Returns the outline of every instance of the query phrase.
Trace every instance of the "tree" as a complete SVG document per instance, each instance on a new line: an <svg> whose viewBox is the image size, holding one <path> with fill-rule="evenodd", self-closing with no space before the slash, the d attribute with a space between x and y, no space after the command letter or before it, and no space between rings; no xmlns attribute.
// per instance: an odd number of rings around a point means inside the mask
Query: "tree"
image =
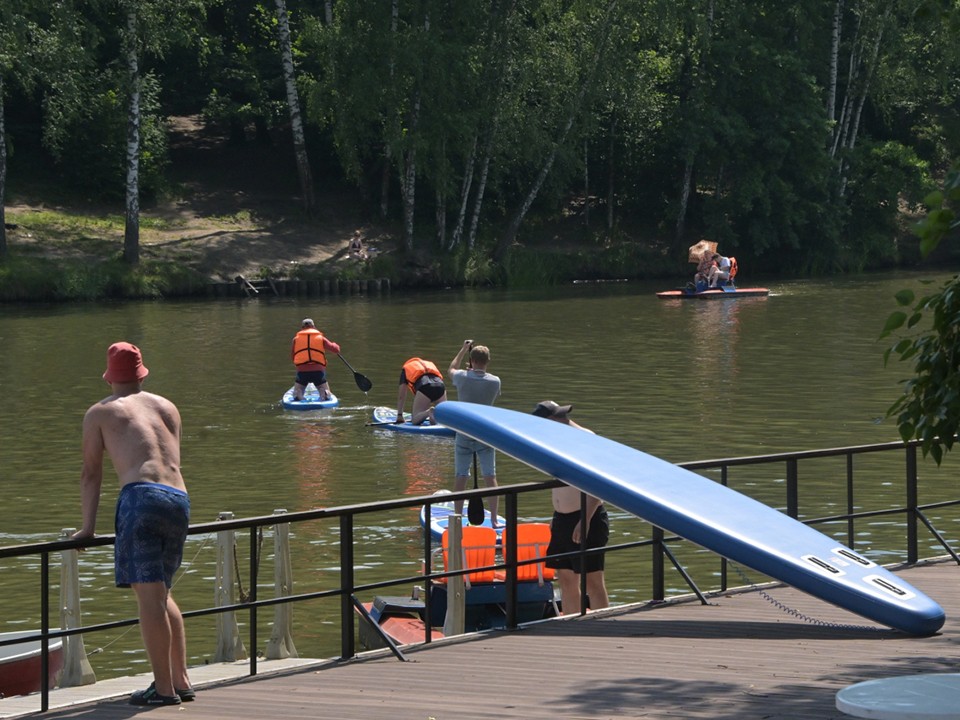
<svg viewBox="0 0 960 720"><path fill-rule="evenodd" d="M293 61L293 56L288 17L285 0L275 0L277 9L278 30L282 65L294 143L296 162L305 209L309 215L315 208L315 200L312 176L307 151Z"/></svg>
<svg viewBox="0 0 960 720"><path fill-rule="evenodd" d="M127 109L126 175L125 225L123 258L129 265L138 265L139 259L140 174L139 176L141 117L141 98L142 80L140 64L144 55L162 56L171 43L184 40L197 26L194 14L204 10L206 0L124 0L122 7L123 19L121 38L122 53L126 70Z"/></svg>
<svg viewBox="0 0 960 720"><path fill-rule="evenodd" d="M595 29L590 38L584 65L581 69L578 86L562 113L562 120L545 154L541 159L541 164L523 200L514 213L507 227L498 240L493 253L493 259L501 263L514 241L522 223L543 185L554 164L560 148L564 146L575 121L577 121L584 106L587 93L594 85L596 76L606 49L610 33L616 17L618 0L611 0L598 19L593 20Z"/></svg>
<svg viewBox="0 0 960 720"><path fill-rule="evenodd" d="M960 274L951 279L940 290L917 299L911 290L902 290L895 297L901 307L912 307L910 313L899 310L889 316L880 338L886 337L900 328L913 329L925 318L930 322L930 328L911 337L902 338L883 355L886 363L893 354L899 356L899 361L914 361L914 377L904 381L902 394L887 412L887 417L895 417L902 440L920 439L924 456L930 454L939 466L945 449L949 451L953 447L960 425ZM943 239L952 235L955 239L960 231L960 162L948 173L943 189L930 194L925 202L928 208L927 216L917 227L923 255L931 253Z"/></svg>
<svg viewBox="0 0 960 720"><path fill-rule="evenodd" d="M25 68L19 60L26 55L27 42L26 35L26 19L23 13L26 8L20 7L18 2L4 4L0 9L0 35L4 40L0 47L0 259L4 258L8 253L5 218L5 203L7 168L7 140L5 122L5 94L11 80L18 79L22 82L30 83L29 65Z"/></svg>

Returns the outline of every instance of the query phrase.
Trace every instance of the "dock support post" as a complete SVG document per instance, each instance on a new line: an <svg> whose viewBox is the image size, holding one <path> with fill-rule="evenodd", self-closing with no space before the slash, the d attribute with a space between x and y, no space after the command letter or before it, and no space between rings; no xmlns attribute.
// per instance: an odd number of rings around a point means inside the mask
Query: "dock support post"
<svg viewBox="0 0 960 720"><path fill-rule="evenodd" d="M447 606L443 629L444 637L463 634L465 630L465 584L463 575L448 577L447 582ZM447 571L459 571L463 569L462 532L462 515L454 513L449 516L448 527L448 534Z"/></svg>
<svg viewBox="0 0 960 720"><path fill-rule="evenodd" d="M79 590L78 550L73 549L61 551L60 611L61 629L72 630L82 626ZM94 684L97 680L94 671L86 655L82 634L63 637L64 663L57 685L61 687L71 687ZM61 529L60 540L68 540L76 530L72 528Z"/></svg>
<svg viewBox="0 0 960 720"><path fill-rule="evenodd" d="M217 533L217 545L218 549L214 599L214 607L222 607L235 604L236 562L235 530L224 530ZM228 611L216 614L217 640L217 648L213 658L213 662L230 662L248 658L240 636L235 611ZM223 521L233 519L233 512L220 512L217 519Z"/></svg>
<svg viewBox="0 0 960 720"><path fill-rule="evenodd" d="M299 657L292 638L292 604L287 603L276 605L271 636L267 644L266 659L284 659L290 657ZM278 523L274 528L274 539L275 543L274 560L275 597L286 597L292 594L293 579L289 543L289 523ZM274 509L274 515L284 515L287 509Z"/></svg>

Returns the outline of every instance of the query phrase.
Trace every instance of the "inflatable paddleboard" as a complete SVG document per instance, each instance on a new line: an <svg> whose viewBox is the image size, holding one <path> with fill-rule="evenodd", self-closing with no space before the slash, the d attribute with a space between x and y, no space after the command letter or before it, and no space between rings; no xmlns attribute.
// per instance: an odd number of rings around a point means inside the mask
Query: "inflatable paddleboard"
<svg viewBox="0 0 960 720"><path fill-rule="evenodd" d="M439 436L453 437L456 433L451 429L439 424L431 424L429 420L420 425L413 425L410 421L410 413L404 413L405 423L401 424L395 423L396 417L396 410L381 405L373 410L373 427L401 432Z"/></svg>
<svg viewBox="0 0 960 720"><path fill-rule="evenodd" d="M292 387L284 393L281 402L282 406L286 409L293 410L311 410L330 409L338 406L339 402L338 398L331 393L331 398L327 400L320 400L319 392L316 387L311 384L306 387L304 394L304 398L301 402L294 399L294 388Z"/></svg>
<svg viewBox="0 0 960 720"><path fill-rule="evenodd" d="M688 470L603 437L547 419L505 409L448 400L436 408L438 422L485 443L529 465L718 554L871 620L913 635L926 636L934 633L945 623L944 611L937 603L884 568L816 530L760 502Z"/></svg>
<svg viewBox="0 0 960 720"><path fill-rule="evenodd" d="M443 533L448 529L450 518L454 513L454 501L439 501L430 505L430 516L428 521L426 504L421 507L420 518L421 527L429 530L432 539L439 544L441 542ZM484 521L480 524L485 527L492 527L492 516L490 510L484 505ZM495 529L497 533L498 543L501 538L503 528L505 521L502 516L498 516L498 525ZM468 504L465 502L462 514L462 526L470 525L467 515ZM447 495L449 491L444 490L434 493L438 495Z"/></svg>

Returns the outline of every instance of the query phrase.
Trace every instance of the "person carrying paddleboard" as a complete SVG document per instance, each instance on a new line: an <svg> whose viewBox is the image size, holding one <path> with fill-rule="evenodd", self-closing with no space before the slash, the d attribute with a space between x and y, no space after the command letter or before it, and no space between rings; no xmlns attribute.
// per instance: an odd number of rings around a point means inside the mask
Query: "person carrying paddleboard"
<svg viewBox="0 0 960 720"><path fill-rule="evenodd" d="M601 499L586 494L586 521L581 514L581 490L568 485L552 489L552 499L554 512L551 524L551 537L547 552L550 555L580 551L582 537L586 536L586 549L606 547L609 539L609 518ZM584 560L578 555L546 560L544 565L557 570L561 590L562 606L566 614L580 612L581 602L580 574L586 571L586 587L590 610L595 610L608 607L609 601L604 579L604 553L590 554ZM538 403L533 412L535 416L549 419L589 432L593 432L569 419L573 405L559 405L550 399Z"/></svg>

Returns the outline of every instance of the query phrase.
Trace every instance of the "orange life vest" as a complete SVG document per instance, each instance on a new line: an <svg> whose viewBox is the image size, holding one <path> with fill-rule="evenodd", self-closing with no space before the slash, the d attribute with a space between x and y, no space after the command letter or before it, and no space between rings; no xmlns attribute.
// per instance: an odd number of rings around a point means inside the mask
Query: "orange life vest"
<svg viewBox="0 0 960 720"><path fill-rule="evenodd" d="M425 375L433 375L442 378L442 374L434 363L417 357L410 359L404 363L403 368L404 375L408 386L412 392L416 392L415 385L418 380Z"/></svg>
<svg viewBox="0 0 960 720"><path fill-rule="evenodd" d="M294 339L293 361L296 366L315 363L326 366L326 359L324 347L324 335L314 327L298 331Z"/></svg>
<svg viewBox="0 0 960 720"><path fill-rule="evenodd" d="M738 266L737 261L735 257L728 257L730 264L729 279L732 281L735 277L738 271Z"/></svg>

